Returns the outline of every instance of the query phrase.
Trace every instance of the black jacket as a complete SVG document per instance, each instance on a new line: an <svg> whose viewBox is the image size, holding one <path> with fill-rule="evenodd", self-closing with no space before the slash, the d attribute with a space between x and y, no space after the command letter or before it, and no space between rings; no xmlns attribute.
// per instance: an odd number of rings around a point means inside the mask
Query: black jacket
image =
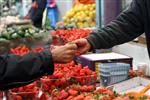
<svg viewBox="0 0 150 100"><path fill-rule="evenodd" d="M33 8L33 6L30 10L30 17L32 21L34 26L40 28L42 27L42 23L43 13L46 7L46 1L48 0L34 0L37 4L38 8Z"/></svg>
<svg viewBox="0 0 150 100"><path fill-rule="evenodd" d="M43 75L47 74L51 75L53 73L54 69L54 67L52 57L50 52L48 51L50 50L46 50L40 53L31 53L27 54L22 57L15 55L8 55L0 56L0 90L8 89L25 85L30 83L41 77Z"/></svg>
<svg viewBox="0 0 150 100"><path fill-rule="evenodd" d="M87 37L88 41L92 44L93 48L109 48L114 46L117 45L130 41L141 35L141 34L145 32L146 36L147 43L149 55L150 53L150 0L133 0L133 1L128 9L121 13L118 17L105 27L97 31L93 32L93 34Z"/></svg>

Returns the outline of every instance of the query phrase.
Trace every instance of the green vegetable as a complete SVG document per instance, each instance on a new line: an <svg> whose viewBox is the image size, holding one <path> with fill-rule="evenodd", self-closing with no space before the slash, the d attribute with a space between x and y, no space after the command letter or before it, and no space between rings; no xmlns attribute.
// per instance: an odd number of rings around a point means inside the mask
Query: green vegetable
<svg viewBox="0 0 150 100"><path fill-rule="evenodd" d="M17 33L13 33L11 36L12 40L13 39L19 38L19 35Z"/></svg>
<svg viewBox="0 0 150 100"><path fill-rule="evenodd" d="M31 37L31 34L27 33L25 33L24 37Z"/></svg>
<svg viewBox="0 0 150 100"><path fill-rule="evenodd" d="M11 41L4 39L6 38L0 38L0 43L9 43Z"/></svg>

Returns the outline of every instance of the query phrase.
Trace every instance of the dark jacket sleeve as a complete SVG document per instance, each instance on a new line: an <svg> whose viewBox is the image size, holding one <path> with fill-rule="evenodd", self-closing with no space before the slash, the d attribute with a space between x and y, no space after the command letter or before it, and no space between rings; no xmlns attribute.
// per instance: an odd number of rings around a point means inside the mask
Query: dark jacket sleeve
<svg viewBox="0 0 150 100"><path fill-rule="evenodd" d="M25 55L22 57L15 55L8 55L0 56L0 90L12 88L22 86L34 81L39 78L43 75L48 74L50 75L53 74L54 68L52 57L50 52L48 51L50 50L45 50L45 51L38 53L29 53Z"/></svg>
<svg viewBox="0 0 150 100"><path fill-rule="evenodd" d="M133 0L133 1L128 9L121 13L118 17L105 27L92 33L91 35L87 37L87 39L93 47L93 48L97 48L99 49L104 48L102 49L113 47L113 46L121 44L132 40L140 35L144 32L144 24L143 19L144 21L143 12L144 0Z"/></svg>

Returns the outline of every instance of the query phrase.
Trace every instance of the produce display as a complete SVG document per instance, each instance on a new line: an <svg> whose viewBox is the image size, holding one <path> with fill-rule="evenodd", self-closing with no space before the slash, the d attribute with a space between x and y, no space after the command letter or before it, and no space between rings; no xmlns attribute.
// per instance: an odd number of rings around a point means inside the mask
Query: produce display
<svg viewBox="0 0 150 100"><path fill-rule="evenodd" d="M74 61L69 63L65 64L55 64L55 70L53 74L54 75L49 76L45 76L42 78L41 79L42 83L41 87L42 85L42 90L46 92L47 93L51 94L52 90L57 88L60 89L66 88L66 87L71 85L72 84L89 85L96 85L97 75L96 77L96 72L91 71L88 67L83 67L83 69L81 65L75 65Z"/></svg>
<svg viewBox="0 0 150 100"><path fill-rule="evenodd" d="M62 29L61 29L51 32L52 35L60 37L63 41L65 43L73 41L77 39L84 38L88 36L88 35L92 33L92 30L86 29L80 29L72 28L70 29L66 29L68 30Z"/></svg>
<svg viewBox="0 0 150 100"><path fill-rule="evenodd" d="M37 100L38 98L39 89L36 85L35 83L31 83L31 84L18 88L11 89L8 94L8 95L7 99L10 100Z"/></svg>
<svg viewBox="0 0 150 100"><path fill-rule="evenodd" d="M0 33L0 50L1 48L0 54L8 53L10 48L14 48L21 45L27 45L29 47L37 46L41 45L39 46L45 45L45 44L50 42L51 38L51 37L48 31L38 29L28 25L26 26L16 26L8 27L1 32Z"/></svg>
<svg viewBox="0 0 150 100"><path fill-rule="evenodd" d="M13 54L17 55L22 56L30 52L40 52L44 50L45 48L40 47L36 48L30 50L28 47L24 46L18 46L20 47L12 48L10 49L10 53Z"/></svg>
<svg viewBox="0 0 150 100"><path fill-rule="evenodd" d="M69 10L65 16L64 15L63 21L65 25L73 24L77 26L79 28L94 27L96 26L96 19L95 21L96 17L96 5L94 4L86 4L88 5L81 4L77 4L79 5L75 5L72 9Z"/></svg>
<svg viewBox="0 0 150 100"><path fill-rule="evenodd" d="M61 90L57 89L53 90L50 97L45 93L43 93L40 100L150 100L150 98L148 96L144 96L137 98L133 97L135 96L124 94L126 95L120 95L115 92L116 91L112 92L114 91L108 89L104 87L101 87L97 88L93 85L88 85L90 86L85 85L81 86L82 85L78 85L72 84L74 85L71 85L67 87L66 88Z"/></svg>
<svg viewBox="0 0 150 100"><path fill-rule="evenodd" d="M21 26L15 27L16 26L12 27L8 27L3 30L0 35L0 42L10 40L15 39L19 38L17 39L22 38L30 38L28 37L32 38L30 37L34 38L32 37L37 38L41 38L41 34L40 33L44 31L42 30L40 30L36 28L34 28L31 26Z"/></svg>
<svg viewBox="0 0 150 100"><path fill-rule="evenodd" d="M115 99L115 94L111 91L105 88L100 88L96 90L96 87L93 85L86 86L86 85L81 86L79 85L72 85L62 90L59 90L55 89L51 95L52 95L52 99L55 100L65 100L63 99L68 100L113 100L114 97Z"/></svg>

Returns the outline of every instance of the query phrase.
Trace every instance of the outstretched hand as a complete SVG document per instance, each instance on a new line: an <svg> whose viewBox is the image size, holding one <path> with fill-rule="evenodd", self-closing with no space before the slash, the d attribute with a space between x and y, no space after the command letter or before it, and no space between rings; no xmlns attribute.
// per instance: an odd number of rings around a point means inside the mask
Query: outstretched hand
<svg viewBox="0 0 150 100"><path fill-rule="evenodd" d="M67 63L73 60L74 57L77 51L77 45L74 43L69 43L63 46L59 46L54 49L51 50L53 61L56 63Z"/></svg>
<svg viewBox="0 0 150 100"><path fill-rule="evenodd" d="M85 53L89 51L91 47L90 43L86 40L88 39L86 39L82 38L84 39L79 39L72 42L76 44L78 48L77 47L77 51L76 55L80 55Z"/></svg>

